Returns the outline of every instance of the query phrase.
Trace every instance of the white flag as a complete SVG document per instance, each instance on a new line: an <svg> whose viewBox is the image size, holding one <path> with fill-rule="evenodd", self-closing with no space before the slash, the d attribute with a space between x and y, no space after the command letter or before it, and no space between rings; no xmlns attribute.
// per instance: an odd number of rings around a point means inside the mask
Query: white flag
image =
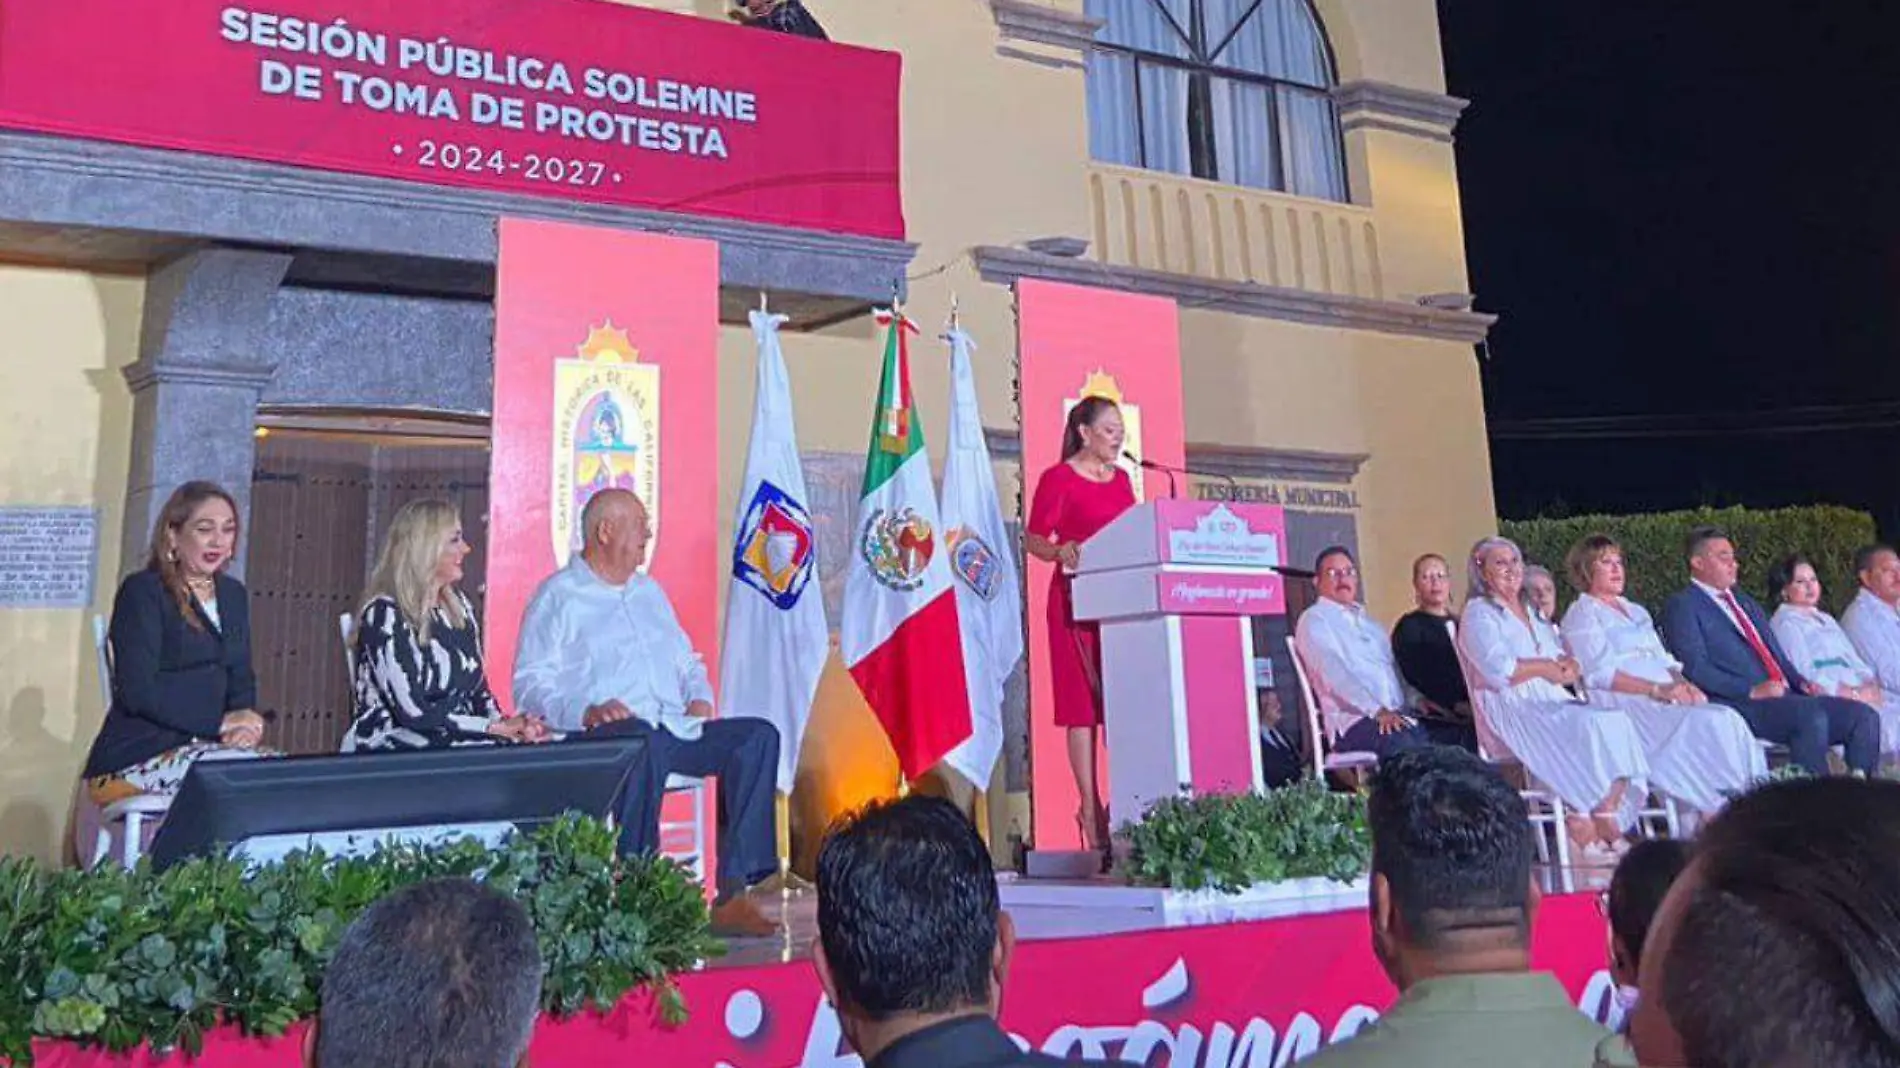
<svg viewBox="0 0 1900 1068"><path fill-rule="evenodd" d="M964 666L972 713L973 734L944 759L980 789L986 789L1003 746L1002 708L1006 682L1024 651L1024 622L1019 571L998 498L995 478L982 429L970 355L975 346L969 335L954 326L946 337L951 346L952 378L949 443L942 484L940 512L955 580L961 626Z"/></svg>
<svg viewBox="0 0 1900 1068"><path fill-rule="evenodd" d="M816 545L796 439L789 384L778 332L786 317L754 310L750 317L758 347L757 393L746 466L737 515L722 657L721 701L725 714L761 718L777 727L781 739L777 789L788 794L793 786L804 731L828 652L828 631L817 576Z"/></svg>

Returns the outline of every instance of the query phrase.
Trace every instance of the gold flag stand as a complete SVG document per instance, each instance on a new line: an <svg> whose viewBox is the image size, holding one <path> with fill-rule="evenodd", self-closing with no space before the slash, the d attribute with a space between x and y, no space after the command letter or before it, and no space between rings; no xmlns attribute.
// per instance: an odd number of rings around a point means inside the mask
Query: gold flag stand
<svg viewBox="0 0 1900 1068"><path fill-rule="evenodd" d="M789 798L784 794L777 794L775 800L776 830L779 871L753 887L755 893L776 894L788 898L802 895L813 889L812 884L792 871L790 862L791 846Z"/></svg>

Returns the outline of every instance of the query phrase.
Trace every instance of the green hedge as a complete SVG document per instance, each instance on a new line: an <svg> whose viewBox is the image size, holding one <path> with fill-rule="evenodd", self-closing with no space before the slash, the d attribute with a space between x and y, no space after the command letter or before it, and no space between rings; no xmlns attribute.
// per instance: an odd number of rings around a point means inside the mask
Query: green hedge
<svg viewBox="0 0 1900 1068"><path fill-rule="evenodd" d="M634 988L652 988L667 1019L684 1019L685 1005L672 977L724 948L709 933L707 906L692 876L666 859L617 857L614 831L601 822L569 816L492 851L467 840L435 848L388 848L370 857L327 860L319 854L300 854L251 874L231 859L193 860L156 874L151 868L47 871L22 858L0 858L0 1061L29 1066L33 1039L59 1039L116 1050L198 1051L207 1030L224 1023L250 1034L281 1035L292 1023L315 1013L321 976L347 923L368 905L399 887L437 877L472 876L522 902L537 932L543 963L543 1010L558 1016L612 1006Z"/></svg>
<svg viewBox="0 0 1900 1068"><path fill-rule="evenodd" d="M1529 561L1547 566L1558 578L1560 604L1567 606L1575 594L1563 572L1563 561L1572 544L1592 533L1606 533L1623 545L1628 578L1628 596L1654 611L1689 580L1682 541L1692 527L1709 524L1724 528L1734 540L1740 559L1740 586L1772 612L1777 600L1765 598L1766 573L1777 559L1798 550L1812 557L1825 587L1825 603L1837 613L1853 597L1857 584L1852 563L1854 551L1877 538L1871 515L1842 507L1817 506L1768 510L1723 508L1623 516L1587 516L1559 519L1506 520L1501 523L1501 534L1519 543Z"/></svg>
<svg viewBox="0 0 1900 1068"><path fill-rule="evenodd" d="M1131 884L1192 890L1213 889L1231 893L1262 882L1323 877L1348 883L1369 871L1370 839L1365 819L1364 798L1355 793L1333 793L1317 781L1305 780L1261 794L1212 794L1164 799L1155 803L1139 821L1125 826L1116 834L1129 847L1119 873Z"/></svg>

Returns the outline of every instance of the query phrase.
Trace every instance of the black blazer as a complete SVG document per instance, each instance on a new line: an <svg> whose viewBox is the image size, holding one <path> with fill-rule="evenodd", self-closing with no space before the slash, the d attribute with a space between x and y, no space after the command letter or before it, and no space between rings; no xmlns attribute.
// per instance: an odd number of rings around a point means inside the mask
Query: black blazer
<svg viewBox="0 0 1900 1068"><path fill-rule="evenodd" d="M1727 611L1698 587L1692 585L1666 601L1660 623L1666 642L1677 659L1683 662L1683 675L1714 699L1730 705L1747 701L1753 687L1769 680L1769 672ZM1746 594L1735 589L1734 596L1782 671L1791 694L1799 694L1805 682L1778 642L1760 605Z"/></svg>
<svg viewBox="0 0 1900 1068"><path fill-rule="evenodd" d="M116 595L109 631L112 654L112 701L85 767L86 778L115 773L193 741L218 739L225 712L254 707L257 688L251 662L247 591L239 581L219 573L214 580L220 623L214 625L194 601L192 608L202 629L191 628L155 569L148 568L127 576Z"/></svg>
<svg viewBox="0 0 1900 1068"><path fill-rule="evenodd" d="M866 1068L1038 1068L1080 1064L1085 1062L1063 1060L1039 1053L1020 1051L1006 1032L987 1014L978 1013L938 1023L898 1040L869 1062Z"/></svg>

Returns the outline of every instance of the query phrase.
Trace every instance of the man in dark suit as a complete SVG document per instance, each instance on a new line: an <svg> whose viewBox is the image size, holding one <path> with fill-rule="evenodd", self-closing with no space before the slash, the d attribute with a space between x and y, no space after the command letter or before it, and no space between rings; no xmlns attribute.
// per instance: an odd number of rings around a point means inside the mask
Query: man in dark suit
<svg viewBox="0 0 1900 1068"><path fill-rule="evenodd" d="M1830 745L1842 745L1848 767L1870 775L1878 768L1881 724L1876 710L1859 702L1825 695L1821 689L1803 678L1780 648L1763 610L1750 596L1735 589L1738 568L1733 542L1717 527L1698 527L1690 533L1686 546L1693 583L1664 604L1662 630L1686 677L1716 701L1732 707L1744 717L1758 738L1787 746L1793 761L1815 776L1828 774L1827 752Z"/></svg>
<svg viewBox="0 0 1900 1068"><path fill-rule="evenodd" d="M837 1012L844 1037L869 1068L1003 1068L1062 1065L1064 1060L1020 1051L995 1020L1015 937L1011 920L1000 909L997 885L986 847L963 812L944 799L913 795L894 802L874 804L831 831L820 849L817 873L819 939L812 958L822 988Z"/></svg>

